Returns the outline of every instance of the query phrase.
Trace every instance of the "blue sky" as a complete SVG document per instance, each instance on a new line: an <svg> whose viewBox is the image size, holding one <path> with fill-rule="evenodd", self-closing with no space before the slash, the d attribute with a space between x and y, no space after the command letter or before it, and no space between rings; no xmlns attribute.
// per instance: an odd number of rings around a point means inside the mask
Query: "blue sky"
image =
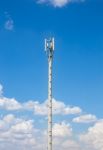
<svg viewBox="0 0 103 150"><path fill-rule="evenodd" d="M4 0L0 2L0 82L3 87L3 100L6 96L7 99L11 100L12 97L15 98L18 103L22 104L27 103L31 100L44 104L44 102L47 98L47 79L48 75L47 64L47 60L46 55L44 51L44 39L51 36L55 37L55 48L53 68L53 97L58 101L62 101L67 107L70 105L74 107L76 106L83 110L83 114L87 114L86 113L95 115L98 119L102 119L103 115L103 91L102 93L103 85L103 0L87 0L83 1L81 0L77 1L73 0L70 2L67 0L52 0L54 1L48 0L41 1L35 0ZM64 115L64 117L54 117L55 121L67 120L73 117ZM13 111L12 113L20 117L26 113L27 116L33 116L32 112L23 112L18 115ZM2 110L2 114L6 114L10 113L7 108L6 110ZM74 124L75 130L78 130L78 125ZM84 124L83 128L84 130L85 126ZM37 120L37 115L35 117Z"/></svg>

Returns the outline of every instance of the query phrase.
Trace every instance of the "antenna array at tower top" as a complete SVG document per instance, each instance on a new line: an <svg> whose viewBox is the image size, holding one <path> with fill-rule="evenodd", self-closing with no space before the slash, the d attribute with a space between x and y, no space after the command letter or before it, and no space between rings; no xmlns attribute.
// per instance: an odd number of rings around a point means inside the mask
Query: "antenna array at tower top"
<svg viewBox="0 0 103 150"><path fill-rule="evenodd" d="M50 51L54 50L54 38L49 38L51 39L45 39L45 51L52 50Z"/></svg>

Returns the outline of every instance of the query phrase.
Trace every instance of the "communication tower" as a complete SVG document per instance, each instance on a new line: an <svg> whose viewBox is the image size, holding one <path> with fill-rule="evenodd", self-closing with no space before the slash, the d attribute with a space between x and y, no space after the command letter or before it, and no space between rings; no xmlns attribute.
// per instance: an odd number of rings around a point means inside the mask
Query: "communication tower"
<svg viewBox="0 0 103 150"><path fill-rule="evenodd" d="M48 150L52 150L52 65L53 61L54 47L54 38L49 38L51 39L45 39L45 49L48 59Z"/></svg>

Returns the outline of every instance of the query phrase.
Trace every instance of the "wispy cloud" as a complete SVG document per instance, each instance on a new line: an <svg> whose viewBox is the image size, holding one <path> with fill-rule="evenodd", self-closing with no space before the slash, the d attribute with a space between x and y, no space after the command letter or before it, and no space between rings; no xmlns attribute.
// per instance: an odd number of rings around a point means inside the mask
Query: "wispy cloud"
<svg viewBox="0 0 103 150"><path fill-rule="evenodd" d="M84 0L37 0L38 3L43 4L50 4L55 7L62 7L68 4L78 2L84 2Z"/></svg>
<svg viewBox="0 0 103 150"><path fill-rule="evenodd" d="M14 27L14 22L11 18L9 19L5 22L4 27L6 30L13 31Z"/></svg>
<svg viewBox="0 0 103 150"><path fill-rule="evenodd" d="M4 28L9 31L13 31L14 29L14 22L12 18L8 12L4 12L5 18Z"/></svg>

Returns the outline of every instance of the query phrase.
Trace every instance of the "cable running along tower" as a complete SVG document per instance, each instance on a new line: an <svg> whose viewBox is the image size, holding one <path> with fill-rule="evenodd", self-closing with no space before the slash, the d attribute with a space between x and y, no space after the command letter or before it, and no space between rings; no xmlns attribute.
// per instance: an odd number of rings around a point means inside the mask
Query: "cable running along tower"
<svg viewBox="0 0 103 150"><path fill-rule="evenodd" d="M51 39L45 39L45 49L48 59L48 150L52 150L52 64L53 60L54 46L54 38L49 38Z"/></svg>

